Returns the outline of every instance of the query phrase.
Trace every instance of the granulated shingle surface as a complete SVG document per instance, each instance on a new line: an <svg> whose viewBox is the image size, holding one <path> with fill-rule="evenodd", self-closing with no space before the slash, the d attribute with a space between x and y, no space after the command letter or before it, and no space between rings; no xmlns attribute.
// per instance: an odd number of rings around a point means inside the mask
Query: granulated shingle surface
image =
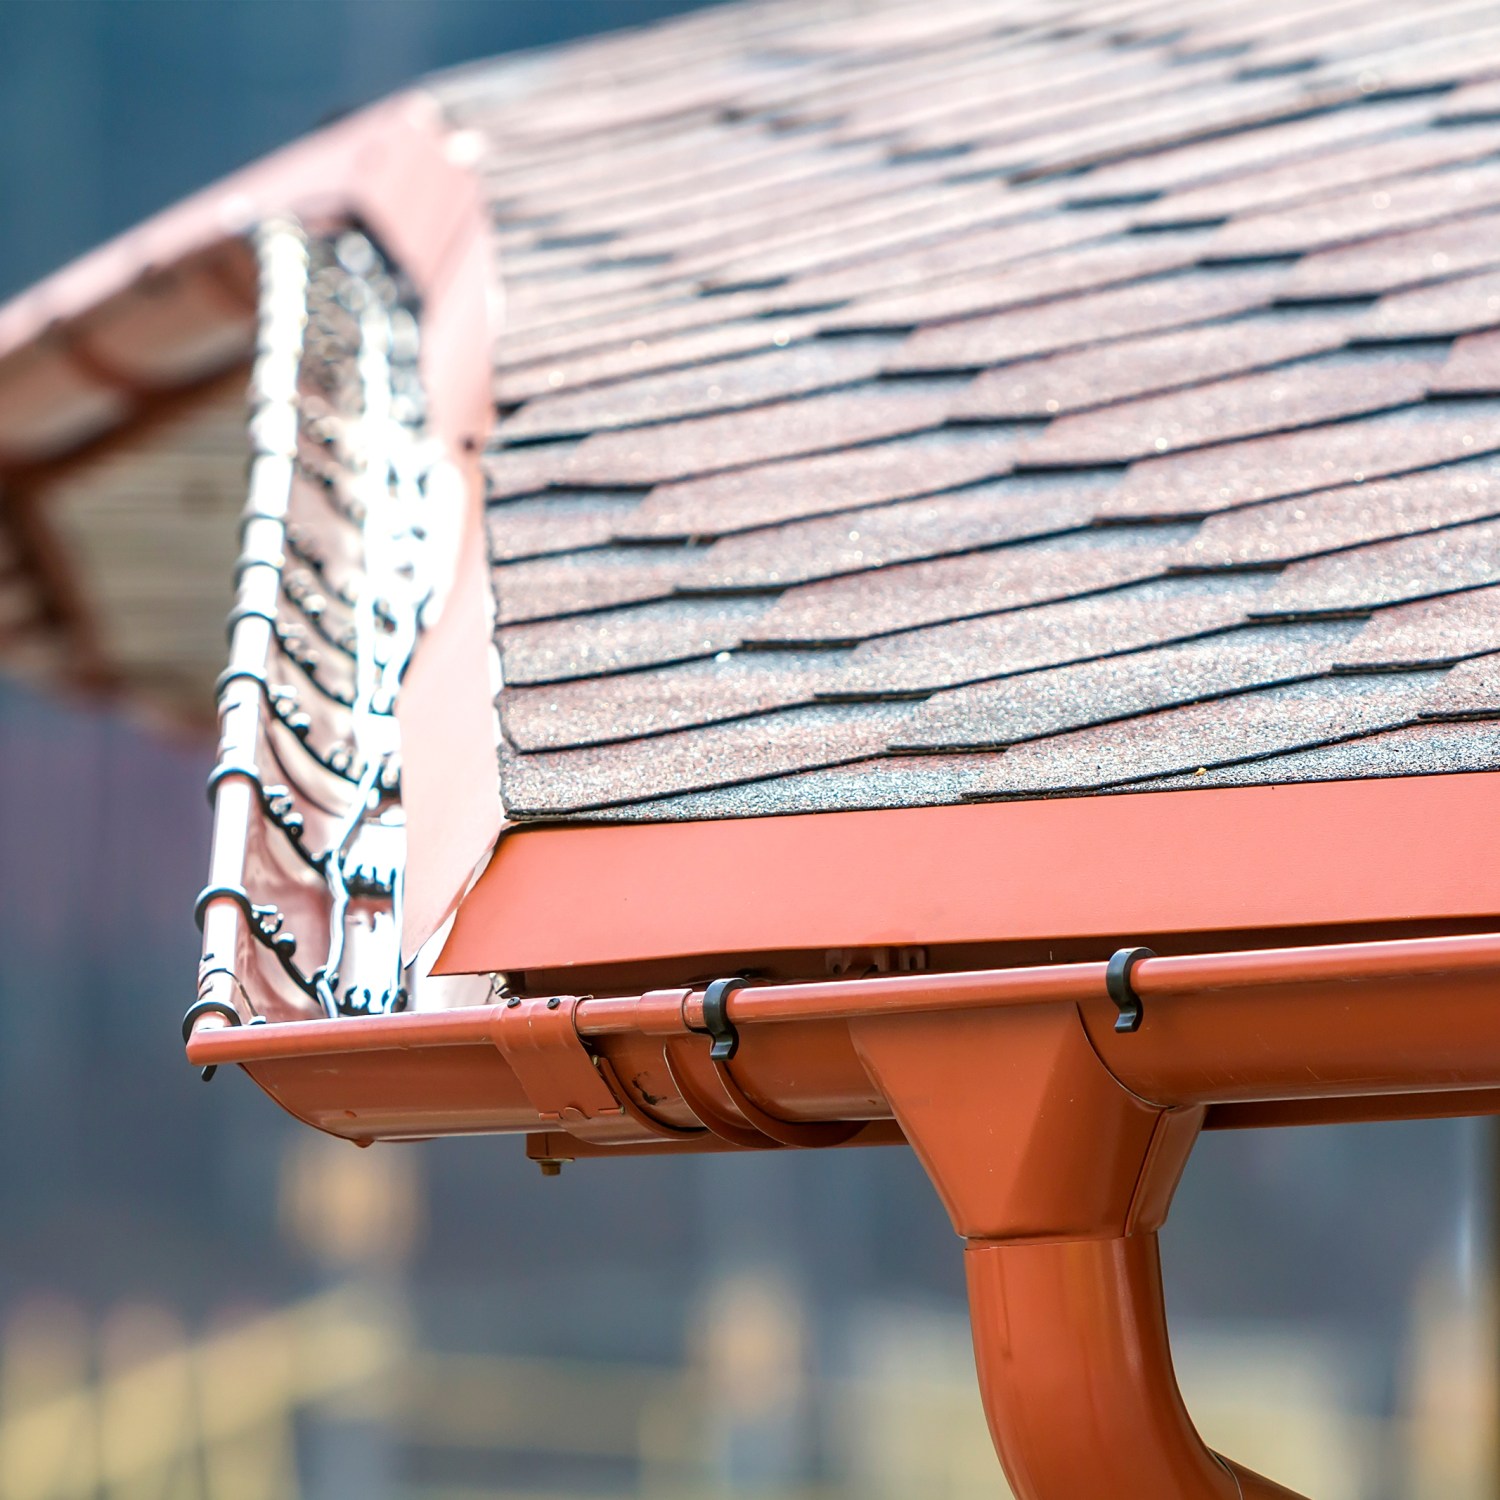
<svg viewBox="0 0 1500 1500"><path fill-rule="evenodd" d="M1213 259L1232 261L1278 255L1299 255L1372 239L1398 230L1459 219L1500 205L1500 163L1419 174L1374 188L1363 188L1281 213L1255 214L1233 219L1215 234L1207 253Z"/></svg>
<svg viewBox="0 0 1500 1500"><path fill-rule="evenodd" d="M830 333L913 329L1056 300L1071 295L1141 281L1194 264L1203 236L1189 233L1179 235L1133 236L1065 252L1041 262L1029 260L1007 275L969 272L926 287L859 298L846 309L829 313L822 322ZM896 368L940 368L930 361L924 365L913 356L897 363ZM1212 309L1210 295L1187 288L1173 288L1187 298L1199 294ZM1157 300L1162 288L1153 286L1144 293L1148 301Z"/></svg>
<svg viewBox="0 0 1500 1500"><path fill-rule="evenodd" d="M995 0L799 5L750 2L515 62L467 69L432 83L452 122L490 142L483 168L508 319L496 347L488 525L503 662L501 788L511 818L677 819L1492 768L1500 745L1500 90L1500 22L1478 0L1440 0L1411 13L1370 0L1273 1L1249 11L1198 0L1089 0L1066 10Z"/></svg>
<svg viewBox="0 0 1500 1500"><path fill-rule="evenodd" d="M1488 521L1454 529L1405 538L1292 564L1257 608L1257 614L1301 616L1358 611L1500 582L1500 521Z"/></svg>
<svg viewBox="0 0 1500 1500"><path fill-rule="evenodd" d="M762 465L704 479L657 486L642 503L631 524L620 533L631 538L669 539L713 537L757 530L795 520L954 489L1008 473L1020 439L1015 429L971 427L878 443L797 460Z"/></svg>
<svg viewBox="0 0 1500 1500"><path fill-rule="evenodd" d="M977 270L988 270L1113 237L1130 227L1131 215L1116 209L1075 209L1065 213L1049 213L994 228L971 228L914 245L903 245L863 258L857 263L800 275L764 294L764 307L770 311L840 305L862 297L914 287Z"/></svg>
<svg viewBox="0 0 1500 1500"><path fill-rule="evenodd" d="M1490 125L1476 125L1355 145L1307 160L1286 164L1169 197L1142 210L1138 224L1172 226L1194 223L1216 223L1238 214L1261 213L1318 198L1329 191L1405 176L1459 163L1472 162L1500 152L1500 131Z"/></svg>
<svg viewBox="0 0 1500 1500"><path fill-rule="evenodd" d="M962 621L869 640L849 652L839 671L839 693L873 698L889 692L921 693L1114 654L1125 654L1226 629L1246 621L1248 612L1274 582L1268 574L1251 573L1194 579L1170 579L1038 607L975 617Z"/></svg>
<svg viewBox="0 0 1500 1500"><path fill-rule="evenodd" d="M1441 720L1457 717L1500 717L1500 661L1492 654L1470 658L1458 663L1434 687L1423 706L1422 717Z"/></svg>
<svg viewBox="0 0 1500 1500"><path fill-rule="evenodd" d="M772 404L762 408L698 417L643 431L628 429L593 434L565 453L552 454L553 444L502 451L495 462L496 493L525 493L554 484L614 488L658 483L683 475L705 475L796 456L846 448L942 425L952 397L946 389L890 385L854 392L838 392ZM505 477L519 460L519 471L509 480Z"/></svg>
<svg viewBox="0 0 1500 1500"><path fill-rule="evenodd" d="M966 793L966 798L1019 796L1127 785L1154 777L1243 761L1382 732L1415 721L1432 686L1424 673L1389 673L1313 680L1218 698L1180 708L1168 709L1021 745L997 756Z"/></svg>
<svg viewBox="0 0 1500 1500"><path fill-rule="evenodd" d="M1121 340L990 369L974 380L953 407L954 420L1043 420L1061 413L1085 410L1137 397L1182 389L1340 348L1364 325L1358 315L1346 309L1301 313L1280 312L1212 322L1182 330Z"/></svg>
<svg viewBox="0 0 1500 1500"><path fill-rule="evenodd" d="M1284 300L1318 301L1341 298L1372 298L1403 289L1441 283L1470 271L1500 266L1500 214L1485 213L1414 231L1380 236L1352 246L1304 256L1288 269L1282 295Z"/></svg>
<svg viewBox="0 0 1500 1500"><path fill-rule="evenodd" d="M1197 451L1148 459L1132 467L1117 492L1102 503L1100 516L1107 519L1176 518L1208 514L1256 501L1288 497L1436 467L1500 449L1500 406L1436 402L1389 414L1278 435L1254 438Z"/></svg>
<svg viewBox="0 0 1500 1500"><path fill-rule="evenodd" d="M719 540L685 576L683 586L695 592L768 587L785 588L795 583L886 568L894 564L963 553L1021 539L1062 533L1088 525L1097 507L1098 496L1108 484L1095 478L1040 476L975 486L927 498L888 504L774 528L750 531Z"/></svg>
<svg viewBox="0 0 1500 1500"><path fill-rule="evenodd" d="M1282 269L1257 267L1155 278L1090 295L1065 296L1066 287L1052 282L1040 306L1020 308L1007 313L943 323L916 330L889 362L888 369L909 372L985 371L1025 357L1098 344L1142 333L1213 322L1270 304L1286 279Z"/></svg>
<svg viewBox="0 0 1500 1500"><path fill-rule="evenodd" d="M1469 656L1500 652L1500 587L1471 590L1381 612L1362 627L1361 632L1339 650L1339 663L1353 667L1414 666L1433 665L1461 660Z"/></svg>
<svg viewBox="0 0 1500 1500"><path fill-rule="evenodd" d="M1341 623L1236 631L1158 650L1109 658L939 694L914 711L907 740L896 749L955 750L1008 746L1096 724L1320 674L1328 669L1351 628Z"/></svg>
<svg viewBox="0 0 1500 1500"><path fill-rule="evenodd" d="M1163 575L1178 555L1180 540L1165 530L1146 529L1133 533L1118 532L1110 546L1099 546L1091 535L1003 548L884 570L872 575L790 588L747 634L748 641L764 644L848 644L898 630L1066 599Z"/></svg>
<svg viewBox="0 0 1500 1500"><path fill-rule="evenodd" d="M760 353L606 385L588 390L529 401L515 417L500 424L496 435L501 441L584 436L593 431L667 423L687 417L754 406L868 380L881 371L892 348L889 340L872 338L840 340L805 339L783 350L767 339L768 347Z"/></svg>
<svg viewBox="0 0 1500 1500"><path fill-rule="evenodd" d="M1442 101L1401 99L1370 104L1361 108L1319 113L1289 122L1191 143L1092 171L1070 192L1068 202L1104 202L1165 195L1180 196L1211 185L1235 181L1290 164L1313 161L1344 149L1348 144L1392 137L1433 121Z"/></svg>
<svg viewBox="0 0 1500 1500"><path fill-rule="evenodd" d="M1200 527L1184 550L1184 569L1267 566L1452 526L1472 520L1500 515L1500 463L1490 457L1390 479L1358 484L1290 500L1243 507L1214 514Z"/></svg>
<svg viewBox="0 0 1500 1500"><path fill-rule="evenodd" d="M1426 396L1435 363L1410 356L1355 361L1339 357L1306 361L1263 372L1203 383L1171 394L1130 401L1056 419L1041 436L1021 448L1016 467L1086 468L1121 464L1156 453L1206 447L1256 435L1323 426L1338 420L1413 404Z"/></svg>
<svg viewBox="0 0 1500 1500"><path fill-rule="evenodd" d="M1392 294L1382 299L1361 322L1360 337L1366 341L1413 339L1439 339L1490 328L1500 322L1500 273L1491 271L1462 277L1431 286Z"/></svg>
<svg viewBox="0 0 1500 1500"><path fill-rule="evenodd" d="M1500 392L1500 333L1485 332L1458 340L1453 347L1450 357L1434 379L1433 388L1436 393L1455 396L1468 395L1491 395Z"/></svg>

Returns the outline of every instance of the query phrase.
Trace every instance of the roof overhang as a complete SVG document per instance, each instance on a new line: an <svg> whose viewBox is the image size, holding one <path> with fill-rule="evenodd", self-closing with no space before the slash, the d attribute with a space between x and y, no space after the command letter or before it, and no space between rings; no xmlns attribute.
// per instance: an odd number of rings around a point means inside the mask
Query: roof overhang
<svg viewBox="0 0 1500 1500"><path fill-rule="evenodd" d="M148 681L131 674L112 651L110 622L97 585L101 559L87 557L79 539L93 526L91 513L69 531L52 503L54 495L89 489L102 463L155 441L171 444L172 429L213 401L234 403L236 375L247 371L255 343L256 269L246 236L258 221L288 213L313 228L340 222L359 222L377 238L432 300L423 358L435 425L464 463L477 508L473 460L489 422L487 328L491 287L482 210L469 165L466 138L446 130L435 102L413 91L345 119L200 192L60 271L0 309L0 593L8 583L26 598L9 612L48 643L37 675L54 685L80 687L193 722L192 704L153 702ZM0 634L0 648L18 646L19 630ZM206 700L197 711L198 723L212 722Z"/></svg>
<svg viewBox="0 0 1500 1500"><path fill-rule="evenodd" d="M1176 1394L1166 1340L1154 1236L1200 1128L1500 1110L1500 1056L1491 1022L1500 896L1486 838L1500 784L1488 774L1171 792L709 822L509 828L458 909L437 972L481 977L450 1010L439 996L409 1012L294 1019L290 1008L252 1016L229 1001L189 1015L188 1056L205 1067L238 1062L278 1103L320 1129L360 1142L503 1130L521 1134L546 1169L572 1157L911 1143L966 1241L981 1378L997 1441L1022 1495L1165 1494L1267 1500L1286 1493L1208 1452ZM488 851L499 827L481 623L487 595L477 528L467 531L451 602L403 694L410 831L428 849L420 937L447 908L471 853ZM434 360L445 336L442 271L425 284ZM432 369L434 404L457 365ZM238 909L221 899L210 917L236 921ZM460 323L451 349L478 344Z"/></svg>
<svg viewBox="0 0 1500 1500"><path fill-rule="evenodd" d="M1489 830L1500 811L1500 774L1468 774L1178 791L707 822L537 827L510 830L462 904L439 962L438 972L546 971L650 965L715 958L739 963L786 952L898 947L1010 949L1171 937L1184 945L1320 929L1411 930L1420 923L1483 924L1500 915L1500 872L1489 852Z"/></svg>
<svg viewBox="0 0 1500 1500"><path fill-rule="evenodd" d="M478 454L490 419L489 331L497 314L481 199L473 174L471 141L447 129L433 100L412 91L349 117L195 195L57 273L0 310L0 492L23 567L29 567L66 649L54 681L108 691L118 680L78 563L48 517L47 495L83 466L148 432L248 365L255 343L256 267L247 236L259 222L289 214L314 231L357 223L379 242L415 286L423 304L422 372L431 427L463 481L465 522L456 565L469 586L454 586L441 619L423 641L408 676L400 718L405 739L404 799L409 815L407 934L413 949L437 926L493 841L499 818L489 694L454 694L430 685L470 671L488 681L488 634ZM34 410L38 391L46 397L47 423ZM453 800L459 784L466 789L461 811Z"/></svg>

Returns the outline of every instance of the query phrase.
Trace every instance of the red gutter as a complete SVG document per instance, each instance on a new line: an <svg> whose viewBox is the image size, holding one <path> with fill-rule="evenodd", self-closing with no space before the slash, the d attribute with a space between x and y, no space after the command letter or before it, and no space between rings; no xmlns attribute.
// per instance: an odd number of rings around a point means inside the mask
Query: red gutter
<svg viewBox="0 0 1500 1500"><path fill-rule="evenodd" d="M1131 986L1142 997L1180 996L1330 981L1371 982L1448 976L1500 970L1500 934L1430 938L1179 956L1149 956L1132 968ZM988 1008L999 1005L1089 1000L1105 993L1108 963L1091 962L936 975L923 973L761 986L739 990L727 1002L729 1017L737 1024L861 1018L882 1015ZM639 1025L645 1016L672 1010L671 1002L603 998L580 1002L578 1026L581 1035L604 1035L620 1026L612 1017L624 1006ZM701 1021L701 996L694 996L685 1009Z"/></svg>
<svg viewBox="0 0 1500 1500"><path fill-rule="evenodd" d="M1070 1007L1078 1013L1092 1046L1124 1087L1162 1107L1417 1096L1412 1113L1425 1113L1431 1094L1500 1087L1500 1028L1493 1027L1488 995L1500 968L1500 935L1486 934L1141 959L1131 971L1130 986L1144 1008L1144 1022L1135 1034L1114 1030L1119 1010L1107 991L1107 964L1094 962L940 974L924 973L739 988L726 1001L727 1020L746 1034L736 1068L764 1105L805 1119L858 1108L866 1119L889 1114L889 1101L870 1098L869 1081L851 1068L846 1029L851 1023L906 1018L933 1024L1022 1007ZM518 999L514 1004L355 1019L230 1028L212 1013L198 1019L188 1053L197 1065L241 1063L259 1078L264 1064L277 1074L273 1094L322 1128L355 1138L440 1133L445 1129L439 1080L430 1099L406 1084L367 1119L323 1106L298 1086L297 1075L314 1059L339 1058L341 1075L393 1083L416 1057L478 1048L507 1055L507 1038L543 1001ZM704 1031L704 990L681 987L622 997L567 997L573 1032L628 1075L651 1070L663 1040L685 1040ZM454 1128L536 1132L548 1125L507 1068L504 1085L493 1089L486 1117ZM648 1089L654 1111L670 1126L691 1126L691 1111L664 1078ZM783 1054L791 1030L796 1029L799 1065L791 1078L760 1059Z"/></svg>
<svg viewBox="0 0 1500 1500"><path fill-rule="evenodd" d="M1500 934L1275 949L799 983L666 989L613 997L535 996L467 1009L358 1019L230 1026L213 1014L199 1018L187 1050L198 1065L238 1063L295 1115L356 1141L482 1131L522 1131L545 1168L575 1156L910 1142L966 1241L979 1375L995 1441L1021 1500L1067 1500L1084 1495L1270 1500L1289 1493L1209 1452L1190 1424L1171 1371L1155 1238L1194 1140L1214 1107L1298 1107L1359 1113L1375 1099L1390 1115L1440 1113L1445 1099L1500 1110L1500 1027L1494 1022Z"/></svg>

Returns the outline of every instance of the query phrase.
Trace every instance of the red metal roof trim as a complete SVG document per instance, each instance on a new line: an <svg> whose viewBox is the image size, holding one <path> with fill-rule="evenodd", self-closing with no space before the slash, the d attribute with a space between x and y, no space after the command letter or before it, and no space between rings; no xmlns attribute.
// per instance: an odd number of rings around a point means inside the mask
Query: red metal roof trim
<svg viewBox="0 0 1500 1500"><path fill-rule="evenodd" d="M369 347L310 349L301 369L273 369L277 338L296 331L304 306L276 304L268 281L252 429L259 452L248 506L233 659L223 682L221 768L215 773L216 829L212 880L201 909L206 935L199 998L243 1019L314 1014L403 1004L406 963L445 916L498 831L500 814L493 774L494 718L483 686L491 674L474 453L487 409L485 338L489 315L489 275L471 179L460 155L418 99L371 111L354 137L305 166L320 195L311 202L296 171L273 177L265 202L311 209L317 228L364 225L391 257L390 273L372 260L362 299L397 275L421 313L404 334L394 321L384 337L412 344L421 388L382 397L419 412L422 426L401 484L420 487L423 565L414 581L425 626L402 682L395 719L377 737L389 753L399 724L399 801L395 761L366 789L360 767L373 765L351 706L370 701L358 657L346 649L359 634L361 554L374 542L360 496L346 494L337 469L324 475L314 438L325 420L335 459L342 444L337 400L328 418L310 421L298 383L349 380L339 361L369 362ZM446 691L455 671L477 685L474 695ZM374 627L388 636L392 618L377 599ZM364 834L358 806L367 795L375 821ZM367 240L353 236L355 257L375 256ZM283 240L270 262L298 259ZM338 341L338 330L317 327L317 339ZM358 417L372 393L367 388L350 415ZM400 580L377 582L382 598ZM300 701L276 689L285 678ZM368 448L373 428L350 451Z"/></svg>

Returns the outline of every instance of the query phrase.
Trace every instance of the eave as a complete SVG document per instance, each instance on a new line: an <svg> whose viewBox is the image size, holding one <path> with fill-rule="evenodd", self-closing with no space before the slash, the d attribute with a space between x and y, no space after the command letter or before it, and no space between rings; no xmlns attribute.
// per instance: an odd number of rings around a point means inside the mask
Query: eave
<svg viewBox="0 0 1500 1500"><path fill-rule="evenodd" d="M767 955L857 948L1009 947L1172 938L1189 949L1227 937L1247 946L1316 929L1411 931L1420 924L1483 925L1500 914L1500 871L1490 856L1488 830L1500 808L1500 779L1493 772L1352 781L1174 791L706 822L516 828L508 832L458 912L437 972L545 971L655 965L702 957L749 964Z"/></svg>

